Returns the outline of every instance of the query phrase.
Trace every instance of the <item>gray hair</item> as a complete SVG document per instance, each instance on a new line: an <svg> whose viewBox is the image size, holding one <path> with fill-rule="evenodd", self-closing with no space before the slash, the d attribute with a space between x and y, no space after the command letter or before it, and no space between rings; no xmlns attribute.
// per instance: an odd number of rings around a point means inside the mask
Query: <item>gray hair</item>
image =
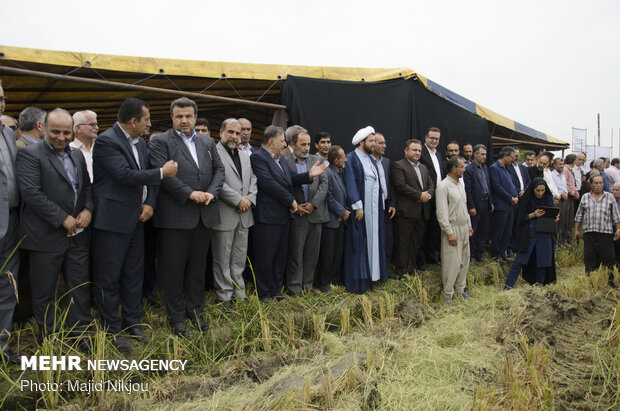
<svg viewBox="0 0 620 411"><path fill-rule="evenodd" d="M603 164L604 162L604 160L599 158L593 161L593 165L592 168L597 168Z"/></svg>
<svg viewBox="0 0 620 411"><path fill-rule="evenodd" d="M292 142L290 141L296 142L299 135L299 134L303 133L307 133L306 129L298 125L294 125L287 128L285 134L285 138L288 145Z"/></svg>
<svg viewBox="0 0 620 411"><path fill-rule="evenodd" d="M21 130L27 132L32 130L36 127L36 123L39 122L44 125L46 115L45 111L39 108L33 106L29 106L22 110L19 116L19 121Z"/></svg>
<svg viewBox="0 0 620 411"><path fill-rule="evenodd" d="M235 124L241 126L240 121L234 118L227 118L229 119L225 119L221 124L220 130L226 130L230 125Z"/></svg>
<svg viewBox="0 0 620 411"><path fill-rule="evenodd" d="M487 151L487 147L483 144L478 144L473 147L473 153L478 153L480 150L485 149L483 150Z"/></svg>
<svg viewBox="0 0 620 411"><path fill-rule="evenodd" d="M82 110L84 111L79 111L74 113L73 116L73 129L74 135L76 132L76 127L79 125L83 125L86 120L86 116L91 115L95 117L95 119L97 118L97 114L95 112L88 110Z"/></svg>

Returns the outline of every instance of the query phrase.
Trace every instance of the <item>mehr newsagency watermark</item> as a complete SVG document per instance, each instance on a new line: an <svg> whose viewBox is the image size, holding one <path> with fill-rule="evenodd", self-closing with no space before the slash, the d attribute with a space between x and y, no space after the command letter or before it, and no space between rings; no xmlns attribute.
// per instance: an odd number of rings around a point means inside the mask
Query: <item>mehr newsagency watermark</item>
<svg viewBox="0 0 620 411"><path fill-rule="evenodd" d="M159 360L155 359L147 360L141 360L115 359L111 360L103 359L83 361L79 356L21 356L21 370L44 371L79 371L83 370L111 372L116 371L134 371L153 372L184 371L188 360ZM89 380L69 379L61 382L53 381L42 382L29 379L23 379L19 381L21 391L40 392L52 391L57 392L77 392L87 394L104 391L109 392L133 393L149 391L149 382L134 382L129 379L110 379Z"/></svg>

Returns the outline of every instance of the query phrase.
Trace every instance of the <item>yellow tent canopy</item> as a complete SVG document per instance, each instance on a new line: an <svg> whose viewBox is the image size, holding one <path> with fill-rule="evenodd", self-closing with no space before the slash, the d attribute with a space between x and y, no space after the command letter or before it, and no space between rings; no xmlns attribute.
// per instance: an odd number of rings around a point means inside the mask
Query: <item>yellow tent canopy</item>
<svg viewBox="0 0 620 411"><path fill-rule="evenodd" d="M72 112L87 109L97 112L100 126L105 129L114 123L120 102L126 97L137 97L149 102L154 131L170 128L169 104L176 96L187 95L198 103L200 115L209 119L215 129L227 117L246 117L253 122L253 143L258 143L263 129L271 123L275 112L287 108L280 103L280 93L288 75L324 79L361 82L371 82L403 78L413 78L435 93L488 120L494 137L513 140L521 144L538 144L553 149L568 148L568 143L531 129L461 97L408 68L382 69L235 63L139 57L22 48L0 45L0 77L8 99L5 114L16 117L25 106L34 105L45 110L62 107Z"/></svg>

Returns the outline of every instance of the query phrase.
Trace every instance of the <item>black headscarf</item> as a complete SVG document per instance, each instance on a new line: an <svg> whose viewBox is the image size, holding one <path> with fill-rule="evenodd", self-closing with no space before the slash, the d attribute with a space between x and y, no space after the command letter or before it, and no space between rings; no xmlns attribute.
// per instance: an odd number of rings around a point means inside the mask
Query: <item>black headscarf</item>
<svg viewBox="0 0 620 411"><path fill-rule="evenodd" d="M519 201L517 212L517 224L523 224L526 215L543 206L553 206L553 198L547 184L543 178L536 177L528 186L525 192ZM535 196L534 190L536 187L542 185L545 187L545 191L541 199Z"/></svg>

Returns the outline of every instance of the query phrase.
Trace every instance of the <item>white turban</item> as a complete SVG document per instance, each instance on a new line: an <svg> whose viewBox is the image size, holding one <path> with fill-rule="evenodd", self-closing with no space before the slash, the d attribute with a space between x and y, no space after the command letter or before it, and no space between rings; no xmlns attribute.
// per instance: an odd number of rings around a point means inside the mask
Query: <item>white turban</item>
<svg viewBox="0 0 620 411"><path fill-rule="evenodd" d="M368 126L364 128L359 130L354 136L352 140L352 145L356 146L362 141L366 139L369 135L374 134L375 134L375 130L372 126Z"/></svg>

